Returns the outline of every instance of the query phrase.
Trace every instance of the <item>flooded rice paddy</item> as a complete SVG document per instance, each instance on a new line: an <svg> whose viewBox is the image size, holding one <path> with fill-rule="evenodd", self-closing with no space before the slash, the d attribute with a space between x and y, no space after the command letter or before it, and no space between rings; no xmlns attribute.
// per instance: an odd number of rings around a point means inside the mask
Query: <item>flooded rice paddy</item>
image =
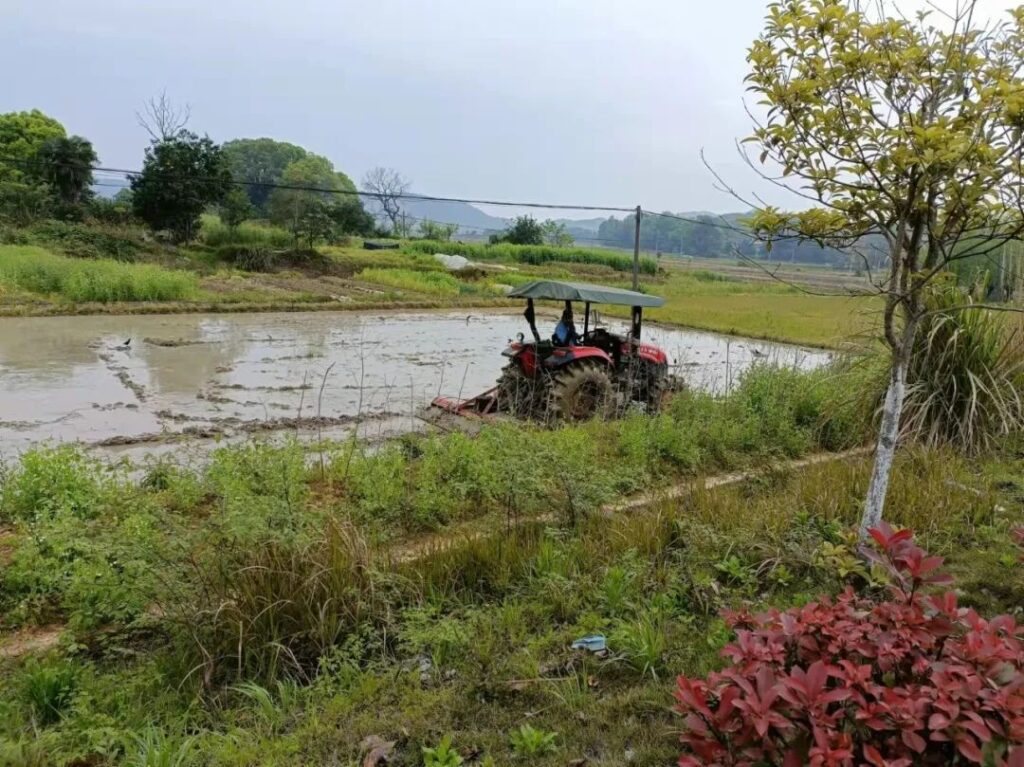
<svg viewBox="0 0 1024 767"><path fill-rule="evenodd" d="M0 319L0 455L8 458L39 442L78 441L109 452L168 452L188 443L243 438L248 434L297 432L306 437L336 437L358 427L364 436L379 437L421 427L417 414L435 395L470 396L491 388L505 360L500 354L507 341L526 328L521 316L509 313L337 313L318 312L229 315L101 316ZM693 386L722 392L757 360L810 368L828 360L827 352L647 324L643 339L664 347L676 372ZM552 330L556 319L544 316L537 321L542 333Z"/></svg>

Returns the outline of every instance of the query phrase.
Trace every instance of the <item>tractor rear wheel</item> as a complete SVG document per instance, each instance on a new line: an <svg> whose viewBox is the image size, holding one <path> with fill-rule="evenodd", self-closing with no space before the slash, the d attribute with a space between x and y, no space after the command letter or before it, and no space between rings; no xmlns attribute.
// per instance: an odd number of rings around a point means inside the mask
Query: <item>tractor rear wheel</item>
<svg viewBox="0 0 1024 767"><path fill-rule="evenodd" d="M607 417L613 410L615 397L613 382L606 365L592 360L584 360L579 362L572 363L554 373L552 377L547 409L549 418L573 421L585 420L595 416Z"/></svg>
<svg viewBox="0 0 1024 767"><path fill-rule="evenodd" d="M498 403L497 407L499 412L505 412L517 418L531 418L537 415L543 402L544 383L542 379L527 376L518 362L514 361L503 368L498 383L498 389L497 393Z"/></svg>

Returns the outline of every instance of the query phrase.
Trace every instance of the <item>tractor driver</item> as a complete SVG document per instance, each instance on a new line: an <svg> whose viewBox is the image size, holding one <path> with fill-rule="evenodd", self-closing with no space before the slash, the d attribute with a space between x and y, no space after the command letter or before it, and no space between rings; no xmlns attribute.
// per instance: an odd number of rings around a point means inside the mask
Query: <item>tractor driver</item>
<svg viewBox="0 0 1024 767"><path fill-rule="evenodd" d="M572 346L578 343L579 337L574 324L571 304L567 301L561 317L553 335L553 341L556 346Z"/></svg>

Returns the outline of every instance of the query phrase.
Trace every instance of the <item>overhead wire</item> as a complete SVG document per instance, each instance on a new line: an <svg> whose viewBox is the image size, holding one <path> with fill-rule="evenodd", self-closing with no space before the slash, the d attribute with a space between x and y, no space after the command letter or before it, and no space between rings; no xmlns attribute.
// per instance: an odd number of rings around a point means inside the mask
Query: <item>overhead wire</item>
<svg viewBox="0 0 1024 767"><path fill-rule="evenodd" d="M430 195L406 192L385 194L368 190L328 188L309 185L216 178L217 177L191 176L184 180L196 183L225 183L236 186L244 186L377 198L384 196L396 199L491 205L498 206L542 209L595 211L604 212L635 212L635 207L607 206L598 205L531 202L525 202ZM128 177L142 175L142 171L95 165L91 165L87 167L92 172L115 173ZM36 164L41 161L0 156L0 161L29 166ZM48 160L46 163L59 166L81 168L85 166ZM174 174L157 171L149 171L158 177L175 178Z"/></svg>

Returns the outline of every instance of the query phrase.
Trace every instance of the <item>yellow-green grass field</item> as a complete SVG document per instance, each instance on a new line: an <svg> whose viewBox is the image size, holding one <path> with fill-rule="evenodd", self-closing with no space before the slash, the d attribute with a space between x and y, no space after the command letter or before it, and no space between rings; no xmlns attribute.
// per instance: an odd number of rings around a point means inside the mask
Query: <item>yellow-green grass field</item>
<svg viewBox="0 0 1024 767"><path fill-rule="evenodd" d="M139 253L136 263L63 255L57 246L0 245L0 314L30 314L266 310L302 308L343 309L481 307L509 305L501 296L503 285L518 285L532 278L567 279L629 287L629 274L601 264L491 262L466 274L449 274L430 254L409 250L364 251L359 240L348 244L321 248L319 261L284 263L267 272L250 272L218 259L216 252L200 244L155 254ZM827 347L841 346L843 342L876 326L880 307L876 298L842 296L844 288L835 286L836 295L814 295L775 281L766 281L725 271L665 264L656 275L642 275L642 290L666 297L667 305L646 315L652 320L725 333ZM628 309L601 307L610 316L627 316Z"/></svg>

